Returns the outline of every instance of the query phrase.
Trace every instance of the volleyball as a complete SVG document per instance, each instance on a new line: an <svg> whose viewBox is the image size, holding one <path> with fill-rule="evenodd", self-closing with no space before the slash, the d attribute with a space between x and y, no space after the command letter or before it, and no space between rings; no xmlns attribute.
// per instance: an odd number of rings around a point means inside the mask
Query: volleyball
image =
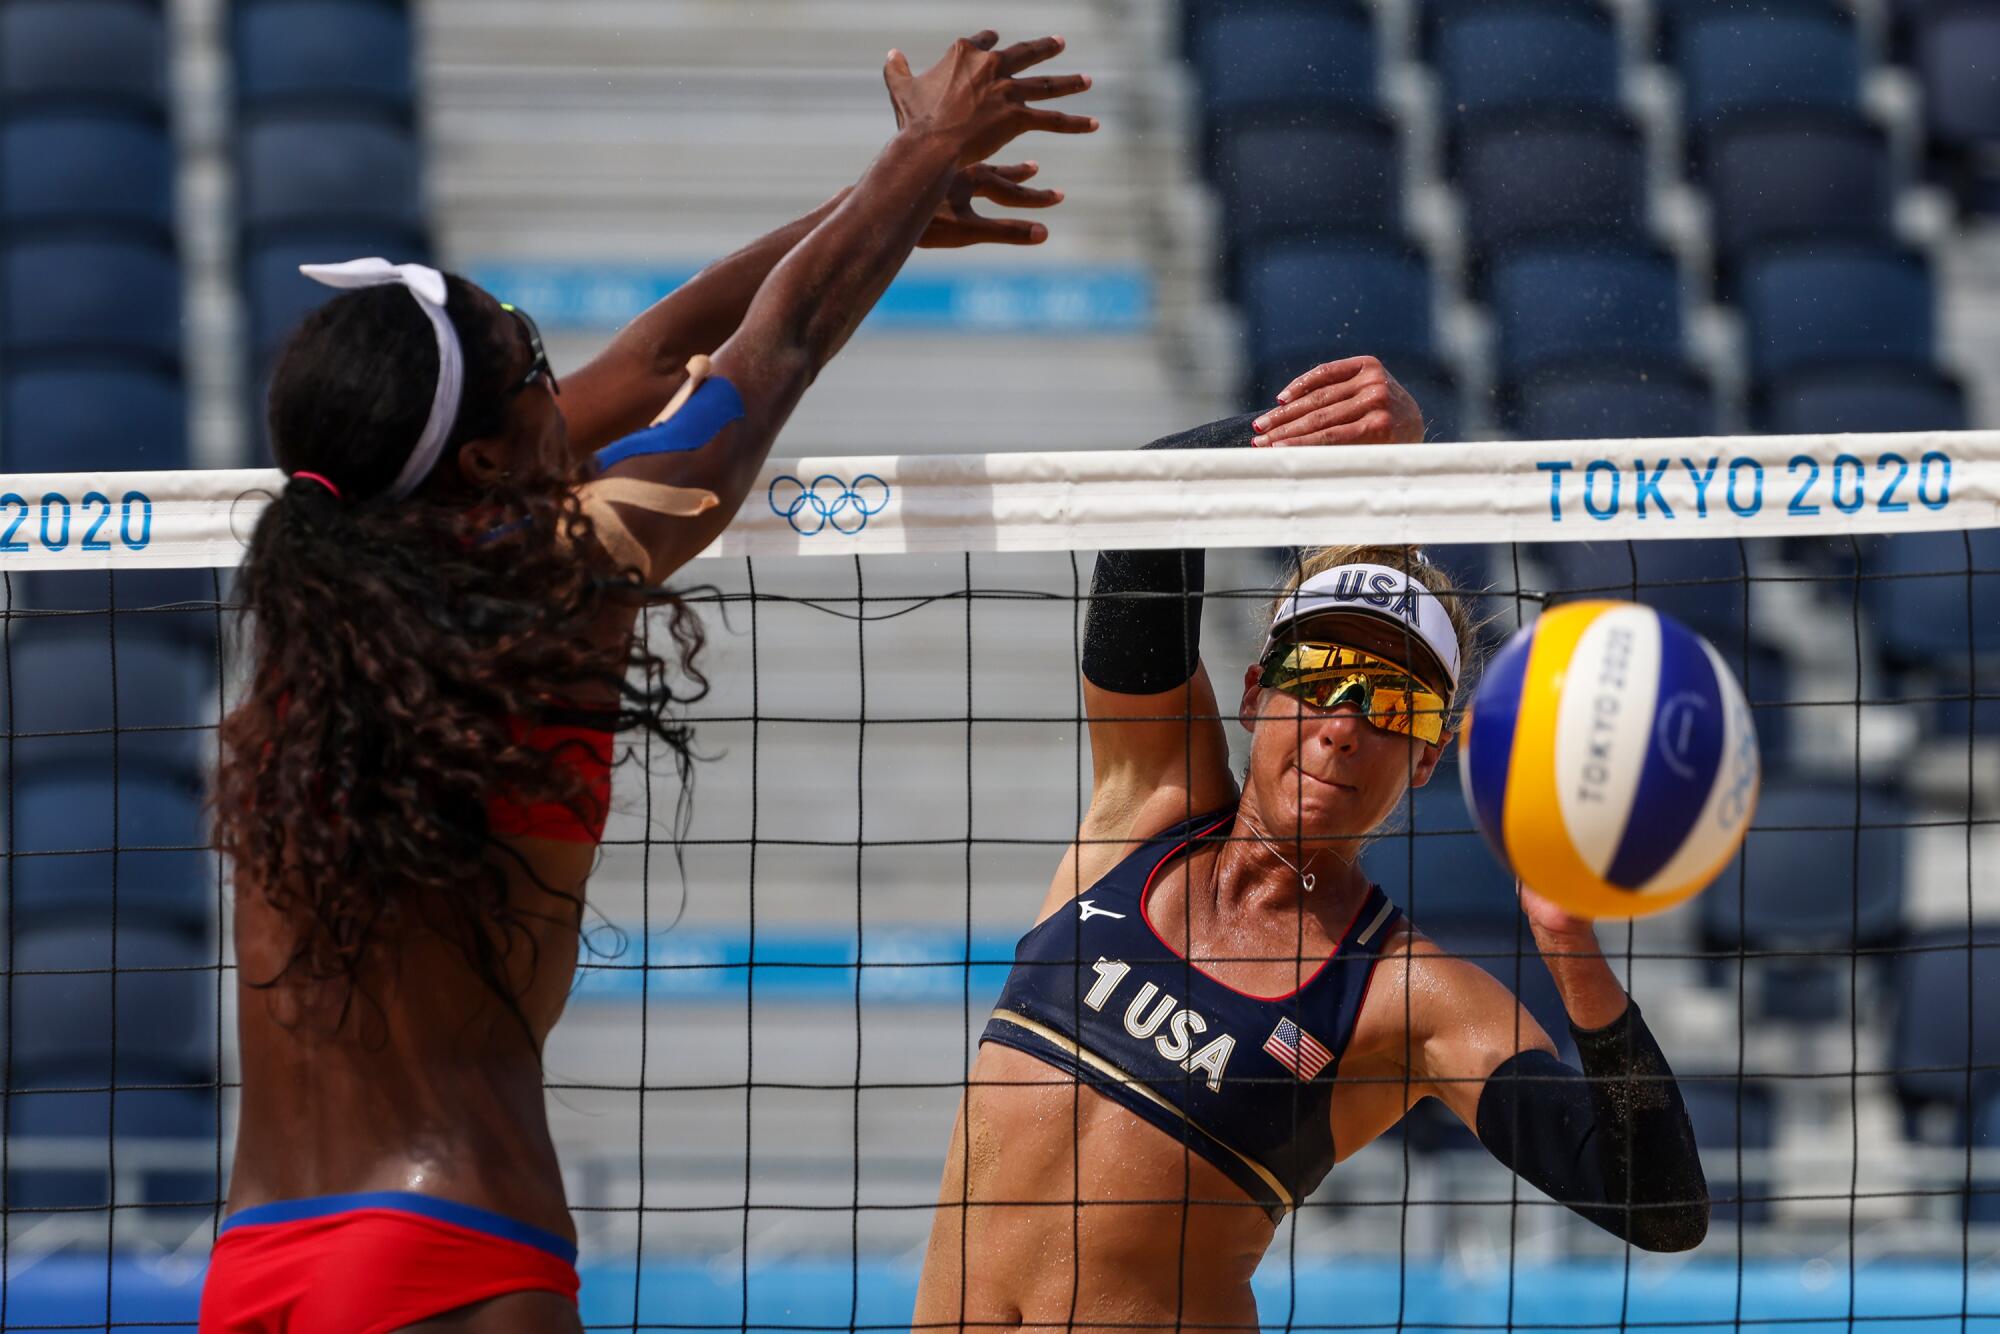
<svg viewBox="0 0 2000 1334"><path fill-rule="evenodd" d="M1481 683L1461 739L1461 777L1468 806L1488 844L1523 884L1574 913L1593 918L1632 918L1656 913L1695 896L1715 878L1740 847L1754 811L1762 770L1750 708L1736 678L1713 646L1671 617L1637 603L1594 601L1559 606L1513 636L1497 655Z"/></svg>

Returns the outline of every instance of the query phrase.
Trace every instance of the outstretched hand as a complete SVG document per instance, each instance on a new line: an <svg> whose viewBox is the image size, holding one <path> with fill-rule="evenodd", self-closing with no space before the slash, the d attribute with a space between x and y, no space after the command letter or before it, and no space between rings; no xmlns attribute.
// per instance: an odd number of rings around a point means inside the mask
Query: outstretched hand
<svg viewBox="0 0 2000 1334"><path fill-rule="evenodd" d="M1255 420L1253 446L1282 447L1333 444L1385 444L1422 443L1425 424L1418 404L1375 357L1363 356L1322 364L1295 380L1278 394L1279 406Z"/></svg>
<svg viewBox="0 0 2000 1334"><path fill-rule="evenodd" d="M1053 58L1065 49L1064 39L1055 36L1018 43L1000 50L998 34L989 29L955 42L942 60L919 76L913 73L907 57L899 50L889 52L884 75L900 127L918 124L948 137L957 150L960 168L969 168L988 160L1021 134L1037 130L1066 134L1087 134L1099 128L1096 118L1067 114L1032 104L1078 94L1092 86L1089 76L1075 75L1022 78L1022 72Z"/></svg>
<svg viewBox="0 0 2000 1334"><path fill-rule="evenodd" d="M1008 166L981 164L961 169L918 245L930 249L955 248L984 243L1039 245L1048 239L1048 229L1043 224L1022 219L985 217L976 210L973 203L981 198L1003 207L1031 209L1051 208L1063 201L1062 191L1028 187L1022 184L1036 175L1040 165L1032 161Z"/></svg>

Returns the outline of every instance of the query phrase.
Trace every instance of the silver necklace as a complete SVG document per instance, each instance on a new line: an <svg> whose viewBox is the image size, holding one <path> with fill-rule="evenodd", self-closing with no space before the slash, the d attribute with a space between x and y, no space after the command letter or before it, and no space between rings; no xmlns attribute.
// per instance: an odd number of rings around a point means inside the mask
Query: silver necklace
<svg viewBox="0 0 2000 1334"><path fill-rule="evenodd" d="M1246 821L1244 826L1250 828L1252 835L1297 876L1303 891L1308 894L1312 893L1316 886L1316 877L1290 861L1280 850L1277 844L1267 837L1252 824ZM1307 858L1308 865L1313 859Z"/></svg>

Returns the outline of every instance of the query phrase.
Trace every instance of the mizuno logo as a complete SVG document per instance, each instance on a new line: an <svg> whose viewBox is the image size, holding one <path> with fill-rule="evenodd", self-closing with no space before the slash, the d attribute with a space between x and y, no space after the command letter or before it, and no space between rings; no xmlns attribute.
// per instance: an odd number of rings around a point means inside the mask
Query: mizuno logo
<svg viewBox="0 0 2000 1334"><path fill-rule="evenodd" d="M1122 920L1127 915L1113 911L1097 908L1091 900L1079 900L1080 916L1080 921L1087 921L1095 917L1104 917Z"/></svg>

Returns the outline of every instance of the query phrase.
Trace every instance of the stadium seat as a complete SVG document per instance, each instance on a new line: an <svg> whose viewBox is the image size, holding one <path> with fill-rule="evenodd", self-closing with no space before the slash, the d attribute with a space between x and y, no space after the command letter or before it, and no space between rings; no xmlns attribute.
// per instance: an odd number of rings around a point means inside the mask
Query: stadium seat
<svg viewBox="0 0 2000 1334"><path fill-rule="evenodd" d="M1886 367L1807 372L1777 380L1764 387L1757 416L1763 429L1780 434L1799 434L1963 430L1970 424L1964 389L1955 378L1926 367Z"/></svg>
<svg viewBox="0 0 2000 1334"><path fill-rule="evenodd" d="M1704 948L1718 951L1815 951L1814 956L1751 960L1745 967L1755 981L1763 1014L1804 1021L1835 1019L1847 1012L1850 959L1854 951L1886 947L1902 937L1907 808L1892 792L1870 786L1857 791L1851 777L1814 782L1797 776L1765 783L1744 849L1698 900ZM1733 980L1736 965L1723 959L1711 973Z"/></svg>
<svg viewBox="0 0 2000 1334"><path fill-rule="evenodd" d="M2000 529L1972 529L1863 538L1859 540L1864 602L1871 629L1891 668L1941 668L1947 671L1962 671L1968 651L1983 657L2000 653L2000 573L2000 541ZM1922 476L1913 467L1912 481Z"/></svg>
<svg viewBox="0 0 2000 1334"><path fill-rule="evenodd" d="M1963 1127L1969 1083L1977 1091L1980 1081L1967 1077L1967 1065L1991 1069L2000 1064L2000 921L1975 923L1969 935L1966 925L1937 928L1914 935L1897 961L1897 983L1891 992L1898 1006L1889 1055L1895 1087L1909 1117L1913 1136L1918 1128L1917 1114L1928 1106L1943 1105L1956 1109Z"/></svg>
<svg viewBox="0 0 2000 1334"><path fill-rule="evenodd" d="M1511 929L1518 912L1512 874L1497 860L1475 828L1461 790L1458 766L1449 760L1439 765L1428 784L1414 790L1390 821L1391 828L1369 844L1363 855L1364 872L1425 931L1433 931L1442 923L1457 923L1488 930Z"/></svg>
<svg viewBox="0 0 2000 1334"><path fill-rule="evenodd" d="M1536 548L1552 573L1549 592L1565 599L1588 598L1634 599L1670 615L1713 642L1732 665L1746 638L1745 598L1748 589L1742 544L1728 538L1623 542L1555 543Z"/></svg>
<svg viewBox="0 0 2000 1334"><path fill-rule="evenodd" d="M242 264L252 352L260 386L263 372L306 314L339 295L334 290L308 280L299 273L299 265L379 255L397 262L429 262L429 251L419 235L405 229L346 228L289 233L281 239L253 240L246 248Z"/></svg>
<svg viewBox="0 0 2000 1334"><path fill-rule="evenodd" d="M162 240L172 240L174 155L165 122L142 114L67 111L9 117L0 127L0 220L12 229L112 224L144 227Z"/></svg>
<svg viewBox="0 0 2000 1334"><path fill-rule="evenodd" d="M13 939L11 1062L18 1081L32 1085L37 1071L60 1070L77 1082L108 1084L117 1066L122 1083L134 1070L201 1070L213 1060L217 957L215 946L177 931L120 922L115 933L108 924L55 924L18 930Z"/></svg>
<svg viewBox="0 0 2000 1334"><path fill-rule="evenodd" d="M1467 225L1467 248L1476 265L1493 254L1537 237L1567 234L1606 234L1641 239L1647 224L1646 156L1642 137L1629 116L1610 110L1577 112L1537 109L1479 117L1464 127L1457 155L1459 184Z"/></svg>
<svg viewBox="0 0 2000 1334"><path fill-rule="evenodd" d="M1973 1147L1991 1154L2000 1150L2000 1081L1989 1077L1980 1088L1970 1123ZM1976 1179L1965 1212L1966 1221L1981 1224L2000 1224L2000 1173L1989 1172Z"/></svg>
<svg viewBox="0 0 2000 1334"><path fill-rule="evenodd" d="M1776 1112L1774 1092L1769 1084L1725 1074L1696 1079L1685 1074L1677 1081L1700 1150L1711 1197L1711 1218L1722 1220L1735 1219L1748 1223L1769 1222L1772 1212L1770 1179L1754 1170L1739 1184L1737 1180L1737 1148L1746 1154L1770 1152L1776 1145Z"/></svg>
<svg viewBox="0 0 2000 1334"><path fill-rule="evenodd" d="M288 102L317 102L333 106L369 104L398 115L408 115L415 103L412 15L405 5L377 0L239 0L232 8L236 98L246 107L257 108Z"/></svg>
<svg viewBox="0 0 2000 1334"><path fill-rule="evenodd" d="M93 470L164 470L190 467L187 394L179 376L163 369L95 361L22 368L0 380L0 395L4 395L4 434L0 434L0 457L7 472L30 473Z"/></svg>
<svg viewBox="0 0 2000 1334"><path fill-rule="evenodd" d="M1640 437L1649 438L1692 437L1715 434L1718 429L1718 408L1714 390L1704 376L1676 362L1583 368L1534 375L1518 387L1512 418L1516 434L1530 440L1585 440Z"/></svg>
<svg viewBox="0 0 2000 1334"><path fill-rule="evenodd" d="M2000 85L1994 78L1995 53L2000 51L2000 11L1993 4L1958 2L1925 4L1915 17L1914 64L1924 95L1925 126L1934 157L1952 174L1965 202L1989 214L1995 207L1990 155L1993 143L2000 138Z"/></svg>
<svg viewBox="0 0 2000 1334"><path fill-rule="evenodd" d="M1403 212L1401 158L1395 133L1388 121L1372 113L1341 111L1305 115L1291 110L1230 118L1218 127L1216 178L1228 243L1233 254L1260 242L1347 232L1376 232L1400 238Z"/></svg>
<svg viewBox="0 0 2000 1334"><path fill-rule="evenodd" d="M1457 0L1435 7L1430 21L1431 41L1447 119L1457 124L1499 110L1547 105L1617 106L1620 94L1620 57L1616 28L1610 12L1594 0Z"/></svg>
<svg viewBox="0 0 2000 1334"><path fill-rule="evenodd" d="M1271 102L1276 94L1294 108L1345 106L1372 109L1378 104L1378 47L1373 16L1358 0L1256 0L1247 4L1194 6L1196 66L1204 109L1208 117Z"/></svg>
<svg viewBox="0 0 2000 1334"><path fill-rule="evenodd" d="M216 662L217 645L225 619L232 614L218 608L228 601L232 575L222 570L176 568L78 571L28 571L11 576L12 608L89 613L88 624L81 627L84 635L100 637L132 633L186 643L207 661ZM117 626L107 625L104 618L109 610L117 611Z"/></svg>
<svg viewBox="0 0 2000 1334"><path fill-rule="evenodd" d="M213 1154L218 1131L214 1091L177 1086L212 1081L213 1073L192 1069L120 1068L115 1094L108 1089L78 1092L67 1086L93 1082L57 1067L36 1072L36 1082L50 1086L50 1091L23 1091L18 1084L12 1101L8 1207L14 1210L93 1209L109 1204L113 1158L129 1145L181 1142L186 1148L186 1167L175 1170L154 1166L142 1171L140 1201L121 1196L120 1205L143 1202L213 1207L219 1193ZM58 1148L67 1155L82 1149L88 1166L69 1160L60 1165L37 1166L37 1160ZM131 1173L131 1155L126 1154L120 1168Z"/></svg>
<svg viewBox="0 0 2000 1334"><path fill-rule="evenodd" d="M202 933L219 896L214 864L203 850L210 841L198 773L155 772L144 765L126 762L117 769L67 766L16 767L12 781L13 835L12 909L15 927L67 918L73 923L114 921Z"/></svg>
<svg viewBox="0 0 2000 1334"><path fill-rule="evenodd" d="M6 657L7 693L0 707L11 707L16 733L8 759L17 766L51 765L98 766L106 773L126 762L177 771L189 769L214 747L213 735L194 727L213 708L215 660L165 637L130 631L121 623L116 641L101 632L101 618L17 617L10 628Z"/></svg>
<svg viewBox="0 0 2000 1334"><path fill-rule="evenodd" d="M1674 260L1663 252L1640 246L1573 247L1539 242L1495 259L1489 282L1502 381L1518 382L1533 373L1564 365L1627 361L1636 358L1680 362L1684 353L1680 273Z"/></svg>
<svg viewBox="0 0 2000 1334"><path fill-rule="evenodd" d="M1683 89L1683 104L1692 139L1699 142L1729 119L1750 113L1811 109L1859 112L1862 50L1853 17L1809 0L1763 0L1754 6L1701 6L1678 25L1674 51Z"/></svg>
<svg viewBox="0 0 2000 1334"><path fill-rule="evenodd" d="M1412 247L1363 237L1343 241L1275 246L1254 250L1245 258L1244 303L1251 334L1252 363L1258 366L1293 365L1293 373L1324 361L1350 355L1373 354L1393 368L1399 358L1429 364L1435 360L1431 274L1426 259Z"/></svg>
<svg viewBox="0 0 2000 1334"><path fill-rule="evenodd" d="M1850 365L1932 367L1935 362L1935 293L1929 262L1916 252L1869 242L1820 242L1781 246L1748 258L1742 269L1741 291L1753 378L1761 381L1807 369Z"/></svg>
<svg viewBox="0 0 2000 1334"><path fill-rule="evenodd" d="M1657 49L1661 59L1671 65L1678 50L1678 38L1694 20L1715 13L1745 17L1777 11L1791 13L1816 11L1831 17L1842 17L1853 12L1844 0L1652 0L1648 7L1651 11Z"/></svg>
<svg viewBox="0 0 2000 1334"><path fill-rule="evenodd" d="M116 354L142 357L175 368L180 362L181 274L173 250L140 240L46 239L17 242L6 248L5 347L13 354Z"/></svg>
<svg viewBox="0 0 2000 1334"><path fill-rule="evenodd" d="M413 132L388 118L329 113L276 115L254 118L241 137L241 221L254 234L285 228L363 227L420 234L424 224L419 146Z"/></svg>
<svg viewBox="0 0 2000 1334"><path fill-rule="evenodd" d="M1708 146L1706 178L1712 204L1716 250L1731 271L1753 247L1775 241L1853 237L1885 242L1892 240L1896 184L1888 142L1882 129L1859 117L1835 111L1779 113L1735 119L1718 129Z"/></svg>
<svg viewBox="0 0 2000 1334"><path fill-rule="evenodd" d="M167 40L163 8L154 0L8 0L0 5L0 93L15 104L31 98L85 99L157 110L164 110L166 98Z"/></svg>

